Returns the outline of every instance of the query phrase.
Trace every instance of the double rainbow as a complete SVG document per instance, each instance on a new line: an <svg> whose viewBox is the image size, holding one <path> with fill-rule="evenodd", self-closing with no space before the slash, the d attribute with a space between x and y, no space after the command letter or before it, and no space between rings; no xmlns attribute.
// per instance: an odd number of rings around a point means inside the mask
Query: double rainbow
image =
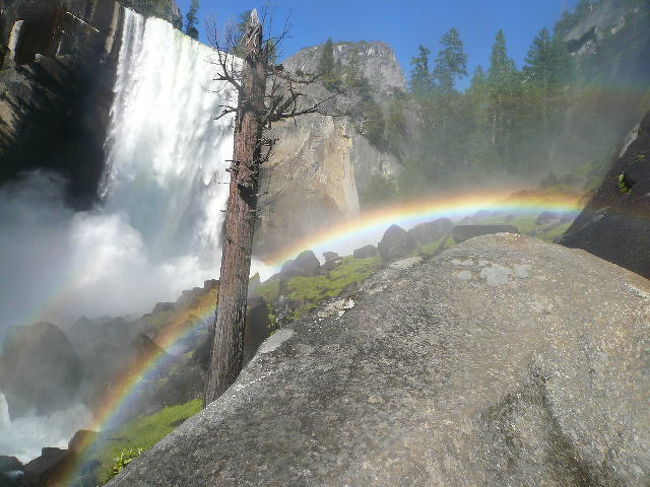
<svg viewBox="0 0 650 487"><path fill-rule="evenodd" d="M472 193L408 202L366 213L357 218L348 220L327 228L294 243L271 256L265 262L273 269L278 269L282 263L307 249L318 251L342 249L351 243L362 241L369 243L393 223L407 227L441 217L456 219L482 211L489 211L515 215L540 213L544 211L550 211L564 215L576 215L581 209L578 197L564 194L511 193L499 192L487 192L482 194ZM96 412L91 429L98 430L114 427L123 413L131 404L141 381L154 377L170 358L168 354L158 353L137 364L122 378L121 382L112 388L100 402L103 406ZM178 315L156 338L156 343L164 350L168 350L214 316L215 300L204 298L199 305L186 313ZM77 465L66 477L68 483L63 485L70 485L81 465Z"/></svg>

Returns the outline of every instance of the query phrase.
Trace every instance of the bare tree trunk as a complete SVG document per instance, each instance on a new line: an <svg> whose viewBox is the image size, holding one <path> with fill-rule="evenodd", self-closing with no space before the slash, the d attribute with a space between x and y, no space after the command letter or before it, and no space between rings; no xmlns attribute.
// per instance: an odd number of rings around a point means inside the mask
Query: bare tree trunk
<svg viewBox="0 0 650 487"><path fill-rule="evenodd" d="M245 58L241 78L242 87L239 96L234 139L234 151L226 218L220 277L220 282L215 324L215 331L205 396L206 405L218 398L236 379L241 370L243 361L243 340L254 226L256 213L259 167L261 160L261 145L265 107L266 73L262 49L262 27L256 12L252 12L244 39Z"/></svg>

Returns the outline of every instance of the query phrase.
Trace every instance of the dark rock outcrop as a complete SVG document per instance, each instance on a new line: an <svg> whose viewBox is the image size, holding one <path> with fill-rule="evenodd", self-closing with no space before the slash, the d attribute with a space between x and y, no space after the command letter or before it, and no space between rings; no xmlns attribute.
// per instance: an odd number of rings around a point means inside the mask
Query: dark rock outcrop
<svg viewBox="0 0 650 487"><path fill-rule="evenodd" d="M0 455L0 473L3 473L17 470L21 470L23 466L22 464L16 457Z"/></svg>
<svg viewBox="0 0 650 487"><path fill-rule="evenodd" d="M55 448L43 448L40 456L27 463L22 469L24 475L16 483L16 487L57 487L67 485L96 485L96 480L92 472L99 464L96 460L87 463L80 468L79 462L89 450L98 436L96 432L88 430L78 430L70 441L67 449ZM69 476L72 473L84 476L83 482L71 482ZM74 480L81 480L78 476Z"/></svg>
<svg viewBox="0 0 650 487"><path fill-rule="evenodd" d="M244 361L248 362L254 355L263 341L269 337L271 324L269 317L269 309L262 297L258 296L254 296L249 298L247 305L247 313L245 322L244 345Z"/></svg>
<svg viewBox="0 0 650 487"><path fill-rule="evenodd" d="M600 257L650 278L650 112L648 112L641 123L630 135L618 155L612 160L610 169L599 187L560 241L563 245L586 250Z"/></svg>
<svg viewBox="0 0 650 487"><path fill-rule="evenodd" d="M331 271L338 267L342 263L342 259L338 253L334 252L324 252L323 254L325 261L321 266L321 272L326 273Z"/></svg>
<svg viewBox="0 0 650 487"><path fill-rule="evenodd" d="M393 261L405 257L409 255L417 248L417 244L415 240L411 235L398 225L393 225L387 229L377 247L382 259L387 262Z"/></svg>
<svg viewBox="0 0 650 487"><path fill-rule="evenodd" d="M325 260L325 262L330 262L328 261L336 260L340 258L340 255L336 252L327 251L323 253L323 256Z"/></svg>
<svg viewBox="0 0 650 487"><path fill-rule="evenodd" d="M74 348L64 333L54 325L42 322L33 325L11 328L7 335L0 360L0 388L6 396L11 417L14 418L33 410L42 415L65 406L74 398L83 375L79 358Z"/></svg>
<svg viewBox="0 0 650 487"><path fill-rule="evenodd" d="M66 449L54 448L43 448L41 456L31 461L24 466L24 484L29 487L38 487L51 485L56 482L70 464L72 460L72 452Z"/></svg>
<svg viewBox="0 0 650 487"><path fill-rule="evenodd" d="M448 218L438 218L436 220L419 224L408 230L409 234L414 237L419 244L423 244L435 241L450 235L454 227L453 221Z"/></svg>
<svg viewBox="0 0 650 487"><path fill-rule="evenodd" d="M364 259L373 257L378 254L378 249L374 246L369 244L360 248L353 250L353 258L358 259Z"/></svg>
<svg viewBox="0 0 650 487"><path fill-rule="evenodd" d="M113 95L112 91L119 48L119 31L121 23L121 6L112 0L68 0L60 2L17 0L2 14L3 22L11 33L7 33L8 49L0 75L0 91L4 94L0 99L0 183L14 178L25 170L46 169L57 172L69 182L67 187L69 200L79 207L88 207L95 199L104 163L104 145Z"/></svg>
<svg viewBox="0 0 650 487"><path fill-rule="evenodd" d="M510 225L491 225L470 224L466 225L458 225L453 228L452 237L458 244L472 238L484 235L499 233L518 233L517 227Z"/></svg>
<svg viewBox="0 0 650 487"><path fill-rule="evenodd" d="M296 277L314 276L320 270L320 262L311 249L301 252L295 259L284 262L280 274L282 280L287 280Z"/></svg>
<svg viewBox="0 0 650 487"><path fill-rule="evenodd" d="M650 475L650 424L648 366L650 285L646 279L585 253L515 234L482 236L460 244L423 263L414 258L396 262L365 282L342 313L322 314L305 317L291 329L280 329L265 342L234 385L221 397L135 461L110 483L110 487L188 486L320 485L407 486L463 485L556 486L578 485L643 486Z"/></svg>
<svg viewBox="0 0 650 487"><path fill-rule="evenodd" d="M269 310L264 300L258 295L249 296L245 323L244 338L244 359L246 363L254 356L261 343L269 336L271 323L269 317ZM208 369L214 334L212 329L200 343L192 354L192 362L202 369L204 372Z"/></svg>

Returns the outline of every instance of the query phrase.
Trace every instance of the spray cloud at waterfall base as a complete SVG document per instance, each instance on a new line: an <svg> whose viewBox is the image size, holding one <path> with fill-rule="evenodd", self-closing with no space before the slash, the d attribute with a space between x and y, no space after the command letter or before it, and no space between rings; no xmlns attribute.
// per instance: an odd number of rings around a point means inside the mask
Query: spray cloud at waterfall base
<svg viewBox="0 0 650 487"><path fill-rule="evenodd" d="M31 173L0 190L0 274L3 278L0 308L4 310L0 330L1 341L9 326L27 325L39 321L50 321L64 328L82 316L127 315L148 312L156 301L176 299L182 289L192 288L206 279L218 277L221 228L228 190L226 168L232 152L232 117L212 120L220 104L233 104L236 95L229 86L213 83L215 67L210 61L213 50L177 32L169 23L154 18L146 19L126 9L110 127L106 144L107 158L100 203L92 211L74 212L64 204L64 180L46 172ZM42 446L66 444L73 432L86 424L89 416L80 412L81 405L69 409L70 415L3 420L0 454L20 455L24 459L38 455ZM33 444L16 432L34 430Z"/></svg>

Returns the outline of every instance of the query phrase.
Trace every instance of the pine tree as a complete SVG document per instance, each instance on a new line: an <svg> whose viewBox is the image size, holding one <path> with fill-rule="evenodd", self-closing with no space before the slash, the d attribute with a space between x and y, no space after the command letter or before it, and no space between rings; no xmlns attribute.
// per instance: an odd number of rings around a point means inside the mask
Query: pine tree
<svg viewBox="0 0 650 487"><path fill-rule="evenodd" d="M444 47L439 52L436 59L436 65L433 74L441 89L445 92L453 90L456 80L468 75L467 74L466 66L467 62L467 58L459 32L455 27L441 37L440 44Z"/></svg>
<svg viewBox="0 0 650 487"><path fill-rule="evenodd" d="M186 22L185 33L189 36L193 38L198 40L199 34L197 27L198 20L197 16L200 5L199 4L199 0L192 0L190 7L186 15Z"/></svg>
<svg viewBox="0 0 650 487"><path fill-rule="evenodd" d="M338 65L334 59L334 52L332 39L329 37L323 46L319 64L319 73L324 86L331 90L337 91L340 87L340 71L336 68L340 68L340 58Z"/></svg>
<svg viewBox="0 0 650 487"><path fill-rule="evenodd" d="M544 85L549 85L553 76L553 70L551 48L551 37L547 29L543 28L535 38L525 60L526 64L524 71L527 76L530 80L536 81Z"/></svg>
<svg viewBox="0 0 650 487"><path fill-rule="evenodd" d="M319 66L319 73L324 77L329 77L333 74L335 65L334 59L333 44L332 39L329 37L323 46Z"/></svg>
<svg viewBox="0 0 650 487"><path fill-rule="evenodd" d="M496 36L491 55L488 77L490 107L491 141L495 149L502 161L506 166L510 165L510 158L511 154L510 147L511 133L510 129L515 126L513 113L516 97L518 74L514 61L507 53L506 41L503 30L499 30Z"/></svg>
<svg viewBox="0 0 650 487"><path fill-rule="evenodd" d="M430 50L426 47L420 44L419 49L419 55L411 59L411 65L413 65L411 80L411 89L414 94L421 96L430 94L432 87L432 83L431 74L429 70L429 60Z"/></svg>

